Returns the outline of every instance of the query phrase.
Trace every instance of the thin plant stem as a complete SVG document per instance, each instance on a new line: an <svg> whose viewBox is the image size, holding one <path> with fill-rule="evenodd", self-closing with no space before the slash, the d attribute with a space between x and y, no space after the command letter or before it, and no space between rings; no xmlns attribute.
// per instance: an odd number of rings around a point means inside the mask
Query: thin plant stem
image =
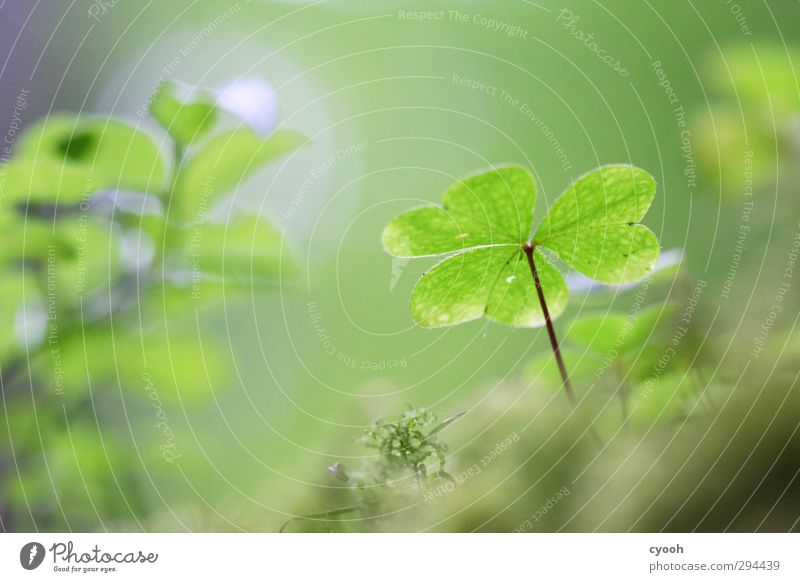
<svg viewBox="0 0 800 582"><path fill-rule="evenodd" d="M555 331L535 264L534 257L534 247L528 242L524 248L532 274L537 294L544 317L552 349L556 359L565 392L571 403L576 406L577 402L560 349L560 345Z"/></svg>
<svg viewBox="0 0 800 582"><path fill-rule="evenodd" d="M526 243L524 250L527 257L537 294L544 317L552 350L556 359L565 392L572 405L573 409L577 409L577 399L573 390L560 348L560 346L549 311L534 260L534 246L530 243ZM601 448L604 448L604 442L592 424L588 429Z"/></svg>

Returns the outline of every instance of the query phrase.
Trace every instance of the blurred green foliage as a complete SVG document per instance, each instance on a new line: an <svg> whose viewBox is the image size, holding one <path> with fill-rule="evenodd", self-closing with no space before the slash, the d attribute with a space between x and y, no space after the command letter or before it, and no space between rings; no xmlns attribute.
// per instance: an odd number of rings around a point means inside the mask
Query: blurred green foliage
<svg viewBox="0 0 800 582"><path fill-rule="evenodd" d="M2 250L0 359L4 409L0 508L5 528L83 529L96 519L114 521L143 511L137 467L147 454L170 463L179 456L162 402L179 402L183 407L208 400L229 382L232 372L225 356L223 342L190 326L197 310L221 300L220 289L252 289L293 274L294 268L280 233L259 216L235 207L224 222L208 216L250 172L302 146L306 140L298 133L280 130L262 139L249 126L215 132L216 107L206 91L189 104L177 101L178 86L167 80L158 90L151 106L154 117L173 139L173 150L165 153L148 133L125 122L111 119L89 119L63 114L52 115L31 126L20 139L14 157L0 169L0 219L9 240ZM123 432L100 431L109 420L101 408L105 391L128 391L154 406L155 429L164 437L160 446L142 450ZM88 499L94 511L88 514L79 499Z"/></svg>
<svg viewBox="0 0 800 582"><path fill-rule="evenodd" d="M250 270L213 274L226 252L209 255L200 297L192 297L191 260L180 251L169 256L169 281L156 275L140 298L136 275L114 296L125 309L109 320L107 292L91 301L92 328L61 340L59 370L37 330L17 322L47 305L37 274L10 257L35 257L52 237L71 239L53 228L49 192L77 203L108 178L102 169L36 158L0 166L10 198L1 200L0 225L7 234L0 258L14 277L3 277L0 338L5 395L0 430L0 470L11 487L0 486L0 513L13 529L64 529L63 507L73 529L275 531L293 514L338 507L352 499L350 487L323 469L333 462L361 466L363 423L412 403L438 411L469 410L447 433L447 469L460 486L429 501L415 497L394 514L330 526L312 521L296 528L423 531L753 531L797 529L798 414L796 382L800 349L793 316L800 308L796 294L790 293L757 361L748 357L784 269L799 215L795 155L797 4L740 2L752 35L745 36L720 3L571 2L581 26L631 71L623 80L555 21L559 7L505 0L456 6L522 27L525 40L459 21L413 22L397 18L397 10L449 10L452 4L417 0L355 6L352 2L250 2L220 21L220 4L208 0L186 5L118 3L98 25L82 16L64 19L57 33L19 44L6 70L27 86L33 56L40 56L29 110L86 109L133 116L169 66L185 79L211 86L238 75L267 76L280 89L283 120L314 137L314 144L278 174L259 172L267 180L214 179L199 165L182 220L188 226L207 200L235 199L276 217L290 208L286 231L307 253L308 279L300 290L269 299L232 291L250 283ZM605 359L571 335L570 323L586 315L634 318L634 290L612 288L575 292L560 321L581 406L574 412L542 374L525 371L546 348L546 335L477 322L432 333L412 326L405 300L427 264L387 262L378 242L381 226L412 205L438 202L440 192L471 169L510 162L537 169L541 217L567 180L583 170L627 159L655 174L660 190L646 221L665 247L685 249L679 269L654 274L662 282L643 305L672 305L675 319L661 320L646 345L627 352L592 386ZM126 260L108 264L98 249L101 276L131 274L130 256L167 256L172 244L191 246L192 231L166 236L163 215L177 211L182 201L157 195L125 204L147 212L115 212L103 240L120 240ZM658 59L687 116L697 167L697 188L689 190L674 109L651 67ZM708 283L680 346L645 394L636 378L651 380L700 279ZM747 152L751 150L755 207L743 251L733 249L742 220L741 196L747 187ZM633 385L629 398L648 414L624 430L618 392L619 378ZM227 128L220 112L210 132L184 131L189 158ZM165 462L159 449L170 442L156 424L165 413L175 436L180 467ZM172 176L172 142L148 130L163 159L163 190ZM261 236L260 222L239 239L233 229L214 229L215 239L244 245ZM56 411L49 396L61 368L71 387ZM225 392L203 379L212 357L225 371ZM36 351L9 386L7 362L23 359L28 344ZM72 423L85 428L79 457L66 443ZM585 430L594 418L608 442L601 453ZM44 27L60 8L39 6L30 24ZM24 214L6 202L40 197L35 213ZM187 54L181 52L210 21L217 27ZM281 266L254 262L259 281ZM137 375L146 360L157 394ZM455 78L481 83L496 95L458 84ZM36 498L26 504L19 475ZM59 211L61 226L81 226ZM141 178L155 188L159 171ZM732 293L723 299L718 291L730 281ZM704 385L715 402L697 396ZM364 143L355 155L336 155ZM192 95L175 89L176 102ZM266 136L246 133L252 144ZM578 377L585 361L588 383Z"/></svg>

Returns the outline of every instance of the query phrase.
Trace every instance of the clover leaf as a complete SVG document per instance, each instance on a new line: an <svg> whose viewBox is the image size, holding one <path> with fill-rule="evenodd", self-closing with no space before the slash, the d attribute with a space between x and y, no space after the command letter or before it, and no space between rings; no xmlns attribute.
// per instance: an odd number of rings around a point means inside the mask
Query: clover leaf
<svg viewBox="0 0 800 582"><path fill-rule="evenodd" d="M486 317L498 322L519 327L547 326L552 352L566 393L574 406L577 402L553 324L566 307L569 292L563 277L550 260L553 255L584 275L600 282L615 284L629 283L646 275L655 266L660 248L654 233L639 223L652 203L656 188L654 179L644 171L629 165L605 165L579 178L555 201L538 229L531 234L536 189L532 173L520 166L498 167L459 181L445 192L442 206L426 206L399 215L386 226L381 237L385 250L397 257L445 256L443 260L422 276L413 290L410 303L413 318L424 327L443 327Z"/></svg>
<svg viewBox="0 0 800 582"><path fill-rule="evenodd" d="M411 308L414 319L424 327L441 327L465 322L483 317L514 326L533 327L544 325L548 318L555 319L567 307L568 291L564 279L542 250L546 249L583 274L600 282L618 284L630 282L645 276L654 266L659 254L659 245L654 233L638 222L645 214L655 195L655 180L644 171L629 165L602 166L575 181L554 203L535 233L530 233L536 194L535 182L529 171L521 166L499 167L461 180L446 191L442 206L426 206L399 215L388 224L382 235L384 248L396 257L445 256L443 260L422 276L412 293ZM536 277L544 299L537 301Z"/></svg>

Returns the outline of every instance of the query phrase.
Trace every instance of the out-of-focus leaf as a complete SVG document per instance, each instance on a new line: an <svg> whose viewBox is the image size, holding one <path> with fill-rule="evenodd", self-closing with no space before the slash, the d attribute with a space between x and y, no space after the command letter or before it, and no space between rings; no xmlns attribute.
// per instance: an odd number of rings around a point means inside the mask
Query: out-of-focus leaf
<svg viewBox="0 0 800 582"><path fill-rule="evenodd" d="M120 271L121 265L119 250L119 230L106 221L99 220L83 215L72 215L59 219L56 224L56 238L45 259L49 287L60 305L74 305L80 297L87 297L93 292L110 286L115 280Z"/></svg>
<svg viewBox="0 0 800 582"><path fill-rule="evenodd" d="M172 201L179 210L179 215L190 221L194 220L202 210L211 207L217 196L230 191L239 185L251 174L266 164L299 148L307 142L307 138L296 132L288 130L278 130L264 140L249 128L243 127L216 135L203 145L184 165L180 172L175 193L177 199Z"/></svg>
<svg viewBox="0 0 800 582"><path fill-rule="evenodd" d="M150 115L179 143L185 146L205 136L213 127L217 118L217 108L212 94L202 89L170 81L164 81L159 87L150 105Z"/></svg>
<svg viewBox="0 0 800 582"><path fill-rule="evenodd" d="M17 159L33 163L37 174L46 172L47 168L54 168L52 180L61 181L61 172L74 171L77 177L88 176L92 181L93 190L110 187L145 192L156 192L162 189L165 178L165 164L158 147L149 135L122 121L92 118L85 119L63 114L48 117L26 131L20 141L17 151ZM55 194L51 194L49 200L55 201ZM39 166L43 162L50 166ZM63 186L65 192L72 191ZM63 165L65 170L57 171Z"/></svg>
<svg viewBox="0 0 800 582"><path fill-rule="evenodd" d="M48 348L38 355L33 363L35 372L47 383L48 389L62 396L68 401L75 401L88 397L90 393L96 394L109 388L118 386L118 379L116 361L126 357L125 351L115 351L115 335L107 323L85 327L79 331L65 336L63 327L59 327L59 319L49 320L48 335Z"/></svg>
<svg viewBox="0 0 800 582"><path fill-rule="evenodd" d="M44 203L77 204L89 196L94 191L112 184L113 178L98 173L87 167L68 165L46 158L40 159L15 159L0 168L0 203L3 211L10 212L14 206L24 208L27 203Z"/></svg>
<svg viewBox="0 0 800 582"><path fill-rule="evenodd" d="M48 430L37 454L30 457L20 470L19 478L10 480L9 498L15 507L32 507L35 514L66 519L71 527L90 528L110 519L130 516L129 504L137 505L137 500L131 496L134 477L133 466L125 460L129 455L111 431L105 430L100 434L94 421L89 422L72 419L67 427L61 425L57 431ZM86 507L92 507L97 511L87 511ZM63 524L57 528L67 527Z"/></svg>
<svg viewBox="0 0 800 582"><path fill-rule="evenodd" d="M138 391L147 399L173 403L180 401L186 404L205 401L215 392L226 389L231 375L230 359L219 339L204 335L198 336L196 327L189 322L169 320L169 335L162 325L147 328L142 336L137 329L115 338L118 353L125 353L119 364L120 373L132 390Z"/></svg>
<svg viewBox="0 0 800 582"><path fill-rule="evenodd" d="M638 314L634 317L621 313L600 314L585 316L575 321L569 329L568 339L603 355L610 355L621 356L642 349L651 338L658 325L672 314L674 310L673 306L668 303L655 305L640 310Z"/></svg>
<svg viewBox="0 0 800 582"><path fill-rule="evenodd" d="M633 325L626 315L618 313L610 313L585 316L575 321L569 328L568 340L588 348L600 354L607 355L614 352L619 353L624 349L627 343L627 337Z"/></svg>
<svg viewBox="0 0 800 582"><path fill-rule="evenodd" d="M706 65L707 76L716 89L735 96L737 101L747 107L761 108L767 106L781 114L796 110L798 101L795 79L800 73L797 64L798 55L787 51L786 47L776 43L762 43L754 46L749 43L745 45L734 45L726 47L723 53L714 52L715 58ZM724 54L724 61L719 57Z"/></svg>
<svg viewBox="0 0 800 582"><path fill-rule="evenodd" d="M694 389L687 373L679 371L674 373L656 376L636 386L629 394L629 419L632 424L641 428L650 428L653 424L666 422L680 418L688 413L694 402Z"/></svg>
<svg viewBox="0 0 800 582"><path fill-rule="evenodd" d="M675 306L671 303L651 305L641 310L633 320L633 325L626 339L626 344L625 351L628 352L636 350L652 340L658 329L661 324L666 322L671 318L675 311Z"/></svg>
<svg viewBox="0 0 800 582"><path fill-rule="evenodd" d="M43 260L47 257L48 247L56 237L53 231L53 222L36 218L27 218L15 212L6 212L0 211L0 230L3 234L3 242L0 246L0 262L7 264L11 262L18 262L24 259L33 260Z"/></svg>
<svg viewBox="0 0 800 582"><path fill-rule="evenodd" d="M598 378L598 373L603 364L602 358L592 352L580 352L576 350L562 350L562 356L569 374L570 381L580 387L589 382L594 378ZM544 386L557 392L562 389L563 383L555 357L551 352L544 352L535 357L527 367L524 374L525 378L537 385Z"/></svg>
<svg viewBox="0 0 800 582"><path fill-rule="evenodd" d="M193 261L193 267L203 274L204 279L221 277L225 284L253 285L296 274L297 268L289 255L281 234L266 220L258 216L241 214L226 223L199 223L192 230L189 253Z"/></svg>

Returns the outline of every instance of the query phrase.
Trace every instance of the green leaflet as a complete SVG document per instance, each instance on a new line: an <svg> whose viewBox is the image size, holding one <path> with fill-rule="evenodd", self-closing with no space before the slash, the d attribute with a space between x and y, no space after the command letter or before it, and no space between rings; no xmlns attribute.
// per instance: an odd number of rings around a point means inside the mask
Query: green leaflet
<svg viewBox="0 0 800 582"><path fill-rule="evenodd" d="M192 236L192 254L197 265L202 273L218 277L224 277L225 282L252 285L264 280L272 280L295 273L296 266L287 253L280 233L264 219L257 216L238 216L228 222L220 224L207 222L195 225Z"/></svg>
<svg viewBox="0 0 800 582"><path fill-rule="evenodd" d="M650 271L658 258L660 247L655 235L646 227L638 224L649 208L655 195L656 185L652 176L640 169L626 165L612 165L601 167L579 178L557 199L534 236L534 244L544 246L556 252L562 260L584 275L603 283L616 284L628 283L643 277Z"/></svg>
<svg viewBox="0 0 800 582"><path fill-rule="evenodd" d="M426 328L458 324L484 316L504 324L534 328L545 323L525 251L529 239L535 250L533 255L551 318L557 317L566 307L568 292L564 279L537 247L547 248L577 270L601 282L624 283L640 278L653 268L659 253L659 246L654 234L637 222L643 218L655 195L655 182L649 174L632 166L618 165L601 167L577 180L553 205L534 237L530 236L536 193L533 177L527 169L519 166L504 166L465 178L446 191L442 206L428 206L409 211L394 218L383 231L382 242L387 252L398 257L416 257L449 255L420 279L412 294L411 309L415 320Z"/></svg>
<svg viewBox="0 0 800 582"><path fill-rule="evenodd" d="M686 372L679 371L659 376L653 376L630 393L630 422L635 426L642 429L648 429L658 422L675 420L687 415L696 398L693 387Z"/></svg>
<svg viewBox="0 0 800 582"><path fill-rule="evenodd" d="M470 321L483 316L503 324L525 327L543 326L544 320L536 294L527 259L520 249L506 246L490 246L459 254L440 263L423 275L412 292L411 303L412 314L417 322L426 327L441 327ZM536 251L539 275L552 316L560 314L567 305L567 286L560 274Z"/></svg>
<svg viewBox="0 0 800 582"><path fill-rule="evenodd" d="M562 351L562 355L568 370L570 380L574 382L590 382L593 377L597 378L598 372L603 368L603 359L593 352L584 352L567 349ZM564 385L554 355L548 351L535 357L525 369L525 378L539 385L547 387L554 391L560 391Z"/></svg>
<svg viewBox="0 0 800 582"><path fill-rule="evenodd" d="M30 188L30 194L37 199L53 201L74 201L96 189L113 188L147 192L160 191L165 180L165 165L160 150L150 136L132 126L120 121L104 119L81 119L71 115L61 114L47 118L28 129L20 140L13 165L20 164L30 166L33 184L47 180L56 181L57 186L48 192L36 187ZM89 183L80 188L79 179Z"/></svg>
<svg viewBox="0 0 800 582"><path fill-rule="evenodd" d="M204 90L181 86L171 81L165 81L159 87L150 105L149 113L180 145L186 146L206 135L213 127L217 118L217 109L212 95Z"/></svg>
<svg viewBox="0 0 800 582"><path fill-rule="evenodd" d="M218 194L223 194L237 187L252 173L260 169L266 164L303 146L309 140L301 134L290 130L278 130L264 140L246 126L216 135L205 143L198 150L185 164L179 174L175 194L178 199L174 202L180 206L180 215L191 221L204 209L210 207Z"/></svg>
<svg viewBox="0 0 800 582"><path fill-rule="evenodd" d="M20 206L24 209L27 203L46 203L77 204L98 189L110 187L114 180L107 176L101 175L89 168L75 167L47 159L36 160L30 159L15 159L0 169L0 202L3 210L15 206Z"/></svg>
<svg viewBox="0 0 800 582"><path fill-rule="evenodd" d="M443 198L443 207L429 206L401 214L389 223L383 233L382 239L384 247L391 255L402 257L415 257L437 255L481 246L506 244L518 247L526 241L530 230L536 193L533 178L526 169L518 166L507 166L466 178L448 189Z"/></svg>
<svg viewBox="0 0 800 582"><path fill-rule="evenodd" d="M607 356L613 353L620 356L639 350L650 341L660 323L671 316L675 310L672 304L658 304L643 309L633 318L621 313L598 314L585 316L575 321L569 328L569 339L598 353Z"/></svg>

